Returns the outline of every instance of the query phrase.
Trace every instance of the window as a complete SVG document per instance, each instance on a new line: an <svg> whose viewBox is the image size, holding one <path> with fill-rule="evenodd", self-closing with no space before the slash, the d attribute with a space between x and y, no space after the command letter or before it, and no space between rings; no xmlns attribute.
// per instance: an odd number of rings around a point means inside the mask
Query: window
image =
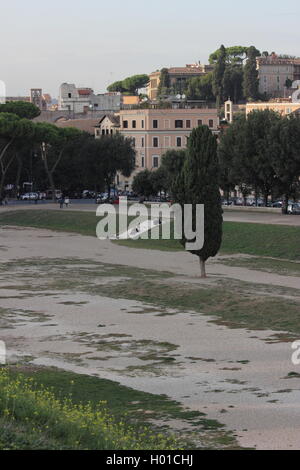
<svg viewBox="0 0 300 470"><path fill-rule="evenodd" d="M141 167L144 168L145 166L145 158L143 155L141 158Z"/></svg>
<svg viewBox="0 0 300 470"><path fill-rule="evenodd" d="M156 147L157 148L159 143L158 138L159 137L154 137L153 140L153 147Z"/></svg>
<svg viewBox="0 0 300 470"><path fill-rule="evenodd" d="M202 120L198 120L198 126L202 126L203 122Z"/></svg>
<svg viewBox="0 0 300 470"><path fill-rule="evenodd" d="M164 128L166 129L170 129L170 120L164 120Z"/></svg>
<svg viewBox="0 0 300 470"><path fill-rule="evenodd" d="M132 123L132 128L136 128L136 120L133 120Z"/></svg>
<svg viewBox="0 0 300 470"><path fill-rule="evenodd" d="M165 148L169 148L170 146L170 138L169 136L165 136L164 139L164 146Z"/></svg>
<svg viewBox="0 0 300 470"><path fill-rule="evenodd" d="M153 163L153 168L158 168L159 166L159 158L158 156L154 156L152 157Z"/></svg>
<svg viewBox="0 0 300 470"><path fill-rule="evenodd" d="M214 121L213 120L209 120L209 127L212 128L214 127Z"/></svg>
<svg viewBox="0 0 300 470"><path fill-rule="evenodd" d="M105 129L102 130L102 135L105 135Z"/></svg>
<svg viewBox="0 0 300 470"><path fill-rule="evenodd" d="M136 145L136 139L134 138L132 138L132 146L135 147Z"/></svg>
<svg viewBox="0 0 300 470"><path fill-rule="evenodd" d="M186 128L191 128L191 122L192 121L188 120L186 122Z"/></svg>
<svg viewBox="0 0 300 470"><path fill-rule="evenodd" d="M176 143L177 147L182 147L182 141L181 137L177 137L176 139Z"/></svg>
<svg viewBox="0 0 300 470"><path fill-rule="evenodd" d="M109 135L109 129L106 129L106 135Z"/></svg>
<svg viewBox="0 0 300 470"><path fill-rule="evenodd" d="M145 140L143 136L142 138L141 141L141 145L143 149L145 145Z"/></svg>
<svg viewBox="0 0 300 470"><path fill-rule="evenodd" d="M141 126L144 130L144 120L142 120L141 122Z"/></svg>
<svg viewBox="0 0 300 470"><path fill-rule="evenodd" d="M72 98L72 94L70 93L68 93L68 98Z"/></svg>
<svg viewBox="0 0 300 470"><path fill-rule="evenodd" d="M123 122L123 128L128 128L128 121L126 120L124 121Z"/></svg>
<svg viewBox="0 0 300 470"><path fill-rule="evenodd" d="M183 128L183 120L175 120L175 128Z"/></svg>
<svg viewBox="0 0 300 470"><path fill-rule="evenodd" d="M153 128L156 129L158 128L158 120L153 120Z"/></svg>

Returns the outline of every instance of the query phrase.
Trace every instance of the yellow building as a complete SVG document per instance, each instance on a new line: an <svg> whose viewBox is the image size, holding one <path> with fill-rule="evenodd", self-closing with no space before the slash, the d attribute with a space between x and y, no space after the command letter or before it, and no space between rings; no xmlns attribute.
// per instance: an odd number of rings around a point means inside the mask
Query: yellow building
<svg viewBox="0 0 300 470"><path fill-rule="evenodd" d="M204 65L196 63L197 64L188 64L184 67L172 67L167 69L169 74L170 80L170 86L179 91L183 93L186 87L188 80L195 77L200 77L206 75L213 70L213 65ZM150 80L148 88L148 96L150 100L156 100L159 86L161 73L159 70L150 74Z"/></svg>
<svg viewBox="0 0 300 470"><path fill-rule="evenodd" d="M283 116L285 116L289 115L293 113L300 113L300 101L299 103L295 103L287 101L279 101L277 102L271 102L251 103L247 103L246 108L246 115L253 111L264 110L268 109L279 113Z"/></svg>

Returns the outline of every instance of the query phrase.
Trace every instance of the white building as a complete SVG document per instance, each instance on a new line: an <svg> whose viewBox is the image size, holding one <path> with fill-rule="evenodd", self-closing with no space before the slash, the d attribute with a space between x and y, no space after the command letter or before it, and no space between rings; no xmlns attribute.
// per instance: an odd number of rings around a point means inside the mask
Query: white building
<svg viewBox="0 0 300 470"><path fill-rule="evenodd" d="M62 111L68 111L73 114L87 113L89 111L95 111L112 112L120 110L122 97L120 93L108 93L96 95L92 88L78 88L73 84L63 83L60 87L58 109Z"/></svg>

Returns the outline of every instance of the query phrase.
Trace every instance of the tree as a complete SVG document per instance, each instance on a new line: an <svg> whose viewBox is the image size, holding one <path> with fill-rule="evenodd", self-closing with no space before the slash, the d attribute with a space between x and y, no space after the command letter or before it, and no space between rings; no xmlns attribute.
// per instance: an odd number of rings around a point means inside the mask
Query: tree
<svg viewBox="0 0 300 470"><path fill-rule="evenodd" d="M212 82L212 86L213 92L216 98L217 104L217 108L220 108L220 106L224 101L224 87L223 83L224 75L226 67L226 50L223 44L220 48L219 54L213 73Z"/></svg>
<svg viewBox="0 0 300 470"><path fill-rule="evenodd" d="M98 191L98 186L102 187L104 185L108 191L109 196L117 174L119 172L126 177L129 177L135 168L135 149L134 151L132 140L124 137L120 134L116 134L112 135L105 135L98 139L92 139L88 141L85 150L86 155L87 177L94 184L94 188Z"/></svg>
<svg viewBox="0 0 300 470"><path fill-rule="evenodd" d="M58 167L65 153L75 139L82 135L80 130L73 128L59 128L54 125L46 123L37 123L35 129L35 140L39 148L40 154L49 183L50 188L52 192L52 197L55 201L55 191L56 187L54 179L55 172L58 170Z"/></svg>
<svg viewBox="0 0 300 470"><path fill-rule="evenodd" d="M122 93L126 91L126 90L123 85L123 82L121 81L117 81L112 84L108 86L107 90L110 92L120 92Z"/></svg>
<svg viewBox="0 0 300 470"><path fill-rule="evenodd" d="M272 163L277 177L279 181L279 190L284 196L284 211L287 212L289 198L293 196L296 186L299 185L300 171L300 118L295 116L287 116L279 120L272 129L270 143L272 154Z"/></svg>
<svg viewBox="0 0 300 470"><path fill-rule="evenodd" d="M147 169L143 171L138 173L134 178L132 186L133 191L137 194L141 196L148 197L152 195L154 191L153 184L152 176L151 172Z"/></svg>
<svg viewBox="0 0 300 470"><path fill-rule="evenodd" d="M189 80L186 92L188 99L194 100L215 101L215 97L213 93L212 86L212 79L213 75L212 72L202 77L195 77Z"/></svg>
<svg viewBox="0 0 300 470"><path fill-rule="evenodd" d="M186 156L186 150L176 150L172 149L167 151L162 157L162 161L161 166L165 169L167 190L171 195L173 199L178 200L182 191L182 172L184 163Z"/></svg>
<svg viewBox="0 0 300 470"><path fill-rule="evenodd" d="M168 185L167 176L168 178L167 172L165 167L161 165L159 168L151 173L151 183L153 190L153 194L158 195L156 194L160 194L160 198L161 198L161 194L162 192L166 193L168 190Z"/></svg>
<svg viewBox="0 0 300 470"><path fill-rule="evenodd" d="M31 120L39 116L41 112L39 108L34 105L33 103L20 101L15 101L17 102L10 102L0 105L0 113L11 113L16 115L21 118L26 118Z"/></svg>
<svg viewBox="0 0 300 470"><path fill-rule="evenodd" d="M269 110L255 111L249 114L248 117L242 116L235 120L225 134L221 137L219 149L219 156L223 173L227 171L227 185L230 186L231 182L239 186L244 198L253 190L257 193L262 193L264 197L265 205L267 205L269 195L273 193L274 188L278 184L273 164L273 156L272 141L273 129L281 118L279 114Z"/></svg>
<svg viewBox="0 0 300 470"><path fill-rule="evenodd" d="M109 92L115 92L115 91L137 95L140 88L143 88L148 84L149 80L149 76L144 74L140 75L136 75L129 77L128 77L122 81L118 81L114 83L107 88Z"/></svg>
<svg viewBox="0 0 300 470"><path fill-rule="evenodd" d="M259 51L253 46L248 49L248 59L244 69L243 87L244 93L245 98L249 100L254 100L258 99L259 95L259 91L258 90L259 86L258 73L256 60Z"/></svg>
<svg viewBox="0 0 300 470"><path fill-rule="evenodd" d="M233 46L231 47L225 48L226 54L226 63L233 65L237 64L242 65L245 60L247 56L248 47L246 46ZM220 48L210 55L209 59L209 63L212 64L216 64L218 61L223 52Z"/></svg>
<svg viewBox="0 0 300 470"><path fill-rule="evenodd" d="M31 139L34 133L33 128L34 126L32 122L27 119L20 119L17 115L10 113L1 113L0 116L0 195L2 194L6 176L8 171L16 157L17 152L24 146L26 145L27 140Z"/></svg>
<svg viewBox="0 0 300 470"><path fill-rule="evenodd" d="M243 67L240 65L226 65L226 66L223 78L223 90L224 98L227 99L231 98L235 104L239 102L239 101L243 99Z"/></svg>
<svg viewBox="0 0 300 470"><path fill-rule="evenodd" d="M160 97L163 95L165 95L169 94L171 84L170 81L170 77L169 72L167 68L163 68L161 71L160 76L160 80L157 93L157 96Z"/></svg>
<svg viewBox="0 0 300 470"><path fill-rule="evenodd" d="M218 156L220 171L220 188L223 190L227 200L229 203L230 194L240 182L238 175L235 173L234 162L235 155L234 155L236 144L236 137L238 136L238 132L236 132L236 122L225 130L221 136L220 141L218 147Z"/></svg>
<svg viewBox="0 0 300 470"><path fill-rule="evenodd" d="M204 247L200 250L191 251L191 253L199 257L201 273L202 278L206 278L205 264L208 258L216 255L220 248L222 240L222 222L223 224L221 199L219 187L219 168L217 156L217 143L216 138L207 126L200 126L193 130L189 139L187 153L183 168L184 191L184 195L180 202L182 204L192 204L193 208L198 204L204 204L205 209L204 226ZM193 224L193 230L196 230L196 222L194 217ZM181 242L186 243L185 237Z"/></svg>

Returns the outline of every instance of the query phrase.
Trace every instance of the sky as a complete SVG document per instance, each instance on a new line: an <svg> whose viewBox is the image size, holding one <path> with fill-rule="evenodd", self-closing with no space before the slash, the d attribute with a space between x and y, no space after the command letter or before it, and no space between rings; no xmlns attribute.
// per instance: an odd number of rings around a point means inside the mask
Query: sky
<svg viewBox="0 0 300 470"><path fill-rule="evenodd" d="M74 83L78 86L92 87L96 93L105 92L108 84L135 74L150 73L163 67L180 66L198 61L206 63L210 54L222 44L226 46L239 45L255 45L259 50L300 56L300 0L252 0L247 2L239 0L104 0L0 0L0 80L5 81L8 96L29 95L30 88L37 87L57 98L60 84L64 82Z"/></svg>

